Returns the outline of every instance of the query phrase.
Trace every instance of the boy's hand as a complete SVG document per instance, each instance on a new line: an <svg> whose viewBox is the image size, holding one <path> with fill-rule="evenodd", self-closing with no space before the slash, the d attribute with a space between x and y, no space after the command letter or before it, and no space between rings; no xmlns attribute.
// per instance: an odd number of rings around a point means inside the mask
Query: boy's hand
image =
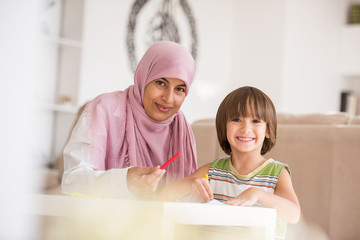
<svg viewBox="0 0 360 240"><path fill-rule="evenodd" d="M249 188L244 191L236 197L232 199L225 202L224 203L229 205L246 206L253 206L258 200L262 190L258 188L252 188Z"/></svg>
<svg viewBox="0 0 360 240"><path fill-rule="evenodd" d="M210 186L208 180L207 180L204 178L194 178L191 185L191 192L202 199L206 202L211 201L213 198L213 194Z"/></svg>

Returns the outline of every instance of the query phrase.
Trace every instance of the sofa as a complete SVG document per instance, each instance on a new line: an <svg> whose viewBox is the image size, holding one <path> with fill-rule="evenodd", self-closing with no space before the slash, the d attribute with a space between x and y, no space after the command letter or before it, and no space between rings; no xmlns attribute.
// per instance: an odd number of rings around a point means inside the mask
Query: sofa
<svg viewBox="0 0 360 240"><path fill-rule="evenodd" d="M268 158L273 158L290 166L293 184L301 205L302 215L301 224L317 230L324 239L360 239L360 193L356 187L360 185L358 172L360 171L360 116L352 117L345 113L313 114L294 114L278 113L278 119L277 142L273 149L264 156ZM217 138L214 119L197 120L192 125L196 141L199 166L220 157L226 156L217 142ZM299 231L296 226L288 227L300 235L305 234L303 230ZM320 239L315 237L307 237L301 239Z"/></svg>
<svg viewBox="0 0 360 240"><path fill-rule="evenodd" d="M264 157L273 159L289 164L292 174L292 180L302 208L302 218L299 224L289 227L288 235L292 233L294 237L288 239L329 239L333 240L358 239L360 235L360 194L356 188L359 184L360 176L356 175L360 169L360 117L351 117L345 113L313 114L291 114L279 113L278 121L277 141L275 147ZM214 118L195 121L192 125L197 147L198 166L201 166L217 158L226 156L218 144ZM44 181L41 192L48 194L61 194L60 184L63 168L61 156L57 162L55 169L47 169L42 172Z"/></svg>

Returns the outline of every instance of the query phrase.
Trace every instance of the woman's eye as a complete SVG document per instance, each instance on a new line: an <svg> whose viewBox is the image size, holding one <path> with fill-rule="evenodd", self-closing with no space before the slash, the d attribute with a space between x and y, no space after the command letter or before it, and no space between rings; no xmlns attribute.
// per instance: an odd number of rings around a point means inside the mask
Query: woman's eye
<svg viewBox="0 0 360 240"><path fill-rule="evenodd" d="M240 122L240 119L234 118L236 119L231 120L234 122Z"/></svg>
<svg viewBox="0 0 360 240"><path fill-rule="evenodd" d="M162 80L158 80L157 79L156 84L160 86L165 86L165 82L161 81Z"/></svg>
<svg viewBox="0 0 360 240"><path fill-rule="evenodd" d="M185 92L185 89L180 87L176 89L178 90L177 91L181 92Z"/></svg>
<svg viewBox="0 0 360 240"><path fill-rule="evenodd" d="M255 119L254 118L253 123L261 123L261 120Z"/></svg>

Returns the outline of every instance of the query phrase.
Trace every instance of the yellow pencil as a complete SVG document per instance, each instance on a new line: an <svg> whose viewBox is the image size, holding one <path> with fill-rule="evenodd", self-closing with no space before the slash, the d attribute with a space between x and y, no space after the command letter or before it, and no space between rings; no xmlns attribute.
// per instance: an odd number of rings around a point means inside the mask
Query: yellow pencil
<svg viewBox="0 0 360 240"><path fill-rule="evenodd" d="M209 181L208 174L205 174L205 177L207 181Z"/></svg>

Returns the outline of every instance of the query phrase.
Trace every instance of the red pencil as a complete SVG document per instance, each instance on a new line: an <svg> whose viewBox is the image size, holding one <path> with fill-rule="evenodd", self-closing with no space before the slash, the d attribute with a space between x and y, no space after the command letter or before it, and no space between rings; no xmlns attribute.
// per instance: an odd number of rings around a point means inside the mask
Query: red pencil
<svg viewBox="0 0 360 240"><path fill-rule="evenodd" d="M179 152L176 154L162 166L161 167L160 169L164 169L174 160L180 155L180 152Z"/></svg>

